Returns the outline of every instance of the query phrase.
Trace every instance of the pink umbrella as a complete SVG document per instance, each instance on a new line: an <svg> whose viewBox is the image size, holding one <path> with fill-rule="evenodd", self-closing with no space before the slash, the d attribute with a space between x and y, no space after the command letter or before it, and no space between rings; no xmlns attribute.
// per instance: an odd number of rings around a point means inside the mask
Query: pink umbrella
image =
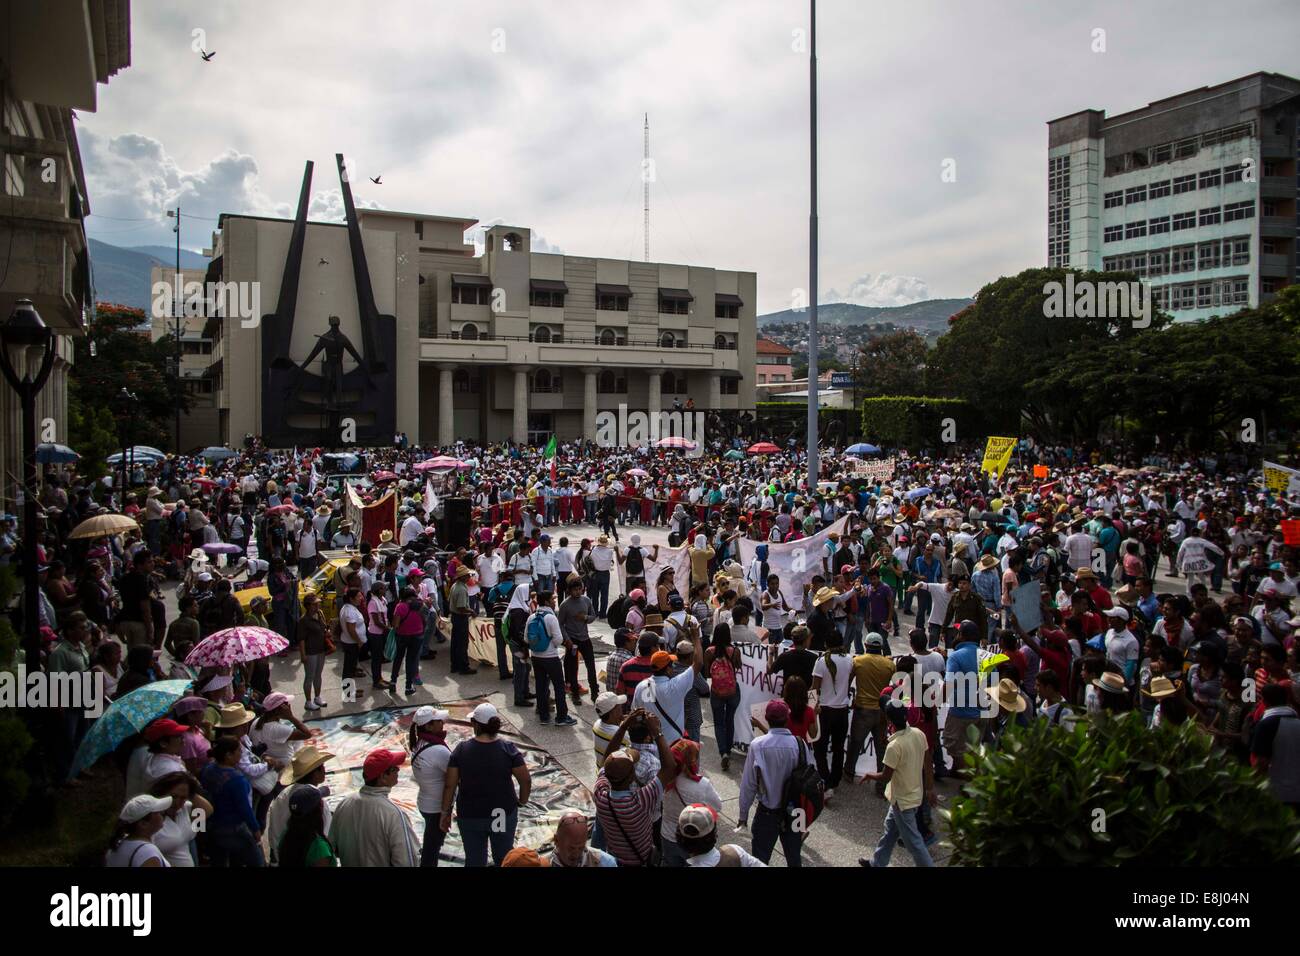
<svg viewBox="0 0 1300 956"><path fill-rule="evenodd" d="M283 504L267 509L266 514L271 515L277 515L296 511L297 509L291 504Z"/></svg>
<svg viewBox="0 0 1300 956"><path fill-rule="evenodd" d="M750 454L775 454L780 452L779 447L770 442L759 442L750 446L746 451Z"/></svg>
<svg viewBox="0 0 1300 956"><path fill-rule="evenodd" d="M680 436L670 436L659 439L654 443L654 447L661 448L668 448L688 450L694 450L697 446L695 442Z"/></svg>
<svg viewBox="0 0 1300 956"><path fill-rule="evenodd" d="M200 642L185 659L185 664L193 666L223 666L266 658L288 648L288 641L276 632L266 628L242 625L216 632Z"/></svg>
<svg viewBox="0 0 1300 956"><path fill-rule="evenodd" d="M384 471L379 471L373 477L373 481L379 483L398 480L398 476L392 472Z"/></svg>
<svg viewBox="0 0 1300 956"><path fill-rule="evenodd" d="M630 469L626 473L626 475L634 477L648 477L648 472L638 467Z"/></svg>
<svg viewBox="0 0 1300 956"><path fill-rule="evenodd" d="M444 470L454 469L463 470L469 470L472 466L450 456L438 456L418 463L414 467L415 471Z"/></svg>

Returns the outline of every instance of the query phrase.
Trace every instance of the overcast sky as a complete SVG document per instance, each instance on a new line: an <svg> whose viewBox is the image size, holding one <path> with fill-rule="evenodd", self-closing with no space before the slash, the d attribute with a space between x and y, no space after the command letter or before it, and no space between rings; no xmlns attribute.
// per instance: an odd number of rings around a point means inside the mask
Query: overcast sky
<svg viewBox="0 0 1300 956"><path fill-rule="evenodd" d="M807 29L807 3L775 0L490 0L429 2L138 0L132 6L132 66L101 87L99 112L81 114L79 135L91 195L90 235L118 246L174 243L164 209L182 205L185 248L203 250L221 212L291 216L306 159L315 160L313 217L342 218L333 155L341 150L355 166L354 195L366 205L530 226L535 249L614 258L642 258L642 115L652 122L651 259L757 272L760 313L783 309L808 281L808 58L798 33ZM819 6L821 299L879 305L970 295L989 280L1046 262L1046 121L1087 107L1122 112L1179 92L1261 70L1300 75L1300 3L1290 0L939 3L824 0ZM195 29L214 58L205 63L193 49ZM940 179L946 159L955 160L956 182ZM1105 52L1094 52L1096 29L1104 30ZM380 187L359 176L383 175Z"/></svg>

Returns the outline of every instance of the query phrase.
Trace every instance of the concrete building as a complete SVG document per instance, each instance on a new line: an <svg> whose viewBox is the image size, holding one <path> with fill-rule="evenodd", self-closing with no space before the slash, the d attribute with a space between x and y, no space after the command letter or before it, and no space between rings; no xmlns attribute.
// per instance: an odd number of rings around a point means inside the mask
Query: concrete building
<svg viewBox="0 0 1300 956"><path fill-rule="evenodd" d="M1263 71L1214 86L1185 92L1114 117L1093 108L1048 122L1048 266L1135 273L1149 284L1154 305L1179 320L1198 319L1260 305L1298 277L1297 158L1300 153L1300 79Z"/></svg>
<svg viewBox="0 0 1300 956"><path fill-rule="evenodd" d="M562 440L595 435L597 412L619 408L657 412L692 398L698 410L753 410L757 275L705 267L628 261L532 252L528 228L498 225L487 230L482 255L464 237L478 220L359 208L363 247L378 311L397 317L397 429L419 444L447 446L456 441L544 443L553 432ZM291 355L302 362L331 314L354 343L359 341L359 319L346 226L307 223ZM260 434L263 412L261 340L254 322L230 318L230 309L218 309L203 333L213 341L214 360L207 374L215 381L220 438L237 445L248 434ZM225 214L214 234L208 278L258 293L261 315L275 312L293 221Z"/></svg>
<svg viewBox="0 0 1300 956"><path fill-rule="evenodd" d="M792 364L794 352L790 348L765 337L759 336L756 342L756 385L789 382L792 377Z"/></svg>
<svg viewBox="0 0 1300 956"><path fill-rule="evenodd" d="M221 443L221 437L215 381L207 372L213 361L213 341L205 333L210 306L203 289L207 271L203 269L181 269L179 305L182 314L178 329L176 318L178 299L175 289L175 267L154 266L151 271L151 310L149 331L151 340L156 342L168 335L178 335L180 342L180 378L190 398L191 408L181 417L180 450L186 450Z"/></svg>
<svg viewBox="0 0 1300 956"><path fill-rule="evenodd" d="M90 208L72 111L92 112L97 108L98 87L130 63L130 0L0 0L0 21L7 35L0 45L0 155L3 165L3 197L0 201L0 321L6 321L18 299L30 298L47 326L55 331L56 362L36 404L38 439L52 433L56 442L68 443L67 384L74 357L73 340L85 334L86 316L91 305L90 268L84 222ZM6 382L0 382L0 500L13 503L21 474L21 415L17 398ZM30 356L18 356L14 369L20 375L27 375Z"/></svg>

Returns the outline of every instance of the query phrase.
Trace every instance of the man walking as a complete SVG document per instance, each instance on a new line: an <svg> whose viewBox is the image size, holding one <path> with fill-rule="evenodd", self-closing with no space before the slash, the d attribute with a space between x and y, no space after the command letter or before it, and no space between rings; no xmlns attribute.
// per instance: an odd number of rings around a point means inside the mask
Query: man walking
<svg viewBox="0 0 1300 956"><path fill-rule="evenodd" d="M801 759L812 761L810 749L787 729L790 713L789 705L778 699L767 702L765 713L766 721L771 729L751 742L746 757L739 797L739 829L747 828L750 809L756 804L752 840L753 855L764 864L769 863L775 845L779 838L788 867L800 867L803 835L792 827L786 808L786 791L788 783Z"/></svg>
<svg viewBox="0 0 1300 956"><path fill-rule="evenodd" d="M934 787L932 762L927 758L928 746L924 731L907 723L908 707L892 701L885 709L892 731L884 756L884 770L863 775L857 783L869 780L885 783L885 796L890 805L885 820L884 830L872 858L859 858L859 865L873 867L887 866L900 835L918 867L931 867L935 865L920 833L917 822L917 811L926 799L933 806L937 805L937 795Z"/></svg>

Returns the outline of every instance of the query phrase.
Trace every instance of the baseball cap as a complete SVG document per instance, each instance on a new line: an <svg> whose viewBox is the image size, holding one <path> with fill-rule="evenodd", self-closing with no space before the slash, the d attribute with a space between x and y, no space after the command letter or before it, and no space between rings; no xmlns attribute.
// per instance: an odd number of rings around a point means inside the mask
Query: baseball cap
<svg viewBox="0 0 1300 956"><path fill-rule="evenodd" d="M632 601L636 601L645 598L645 593L643 589L638 588L631 591L628 596Z"/></svg>
<svg viewBox="0 0 1300 956"><path fill-rule="evenodd" d="M1104 616L1116 618L1123 621L1128 621L1130 617L1129 613L1124 607L1116 606L1102 612Z"/></svg>
<svg viewBox="0 0 1300 956"><path fill-rule="evenodd" d="M418 708L414 715L413 721L416 726L422 726L434 721L445 721L450 717L449 712L445 710L436 709L430 706L426 705Z"/></svg>
<svg viewBox="0 0 1300 956"><path fill-rule="evenodd" d="M281 706L294 700L294 696L279 692L273 692L265 697L263 704L263 712L269 712L274 711Z"/></svg>
<svg viewBox="0 0 1300 956"><path fill-rule="evenodd" d="M318 808L323 800L318 789L310 784L298 784L292 788L288 798L290 814L299 815L309 813Z"/></svg>
<svg viewBox="0 0 1300 956"><path fill-rule="evenodd" d="M380 749L369 752L363 764L363 778L367 781L377 780L390 769L403 765L406 761L406 753L401 751L392 751L385 749Z"/></svg>
<svg viewBox="0 0 1300 956"><path fill-rule="evenodd" d="M498 710L493 704L485 702L480 704L471 712L470 716L471 720L479 724L487 724L493 719L498 717Z"/></svg>
<svg viewBox="0 0 1300 956"><path fill-rule="evenodd" d="M884 637L880 634L876 632L870 632L865 639L866 646L873 647L884 647L885 643Z"/></svg>
<svg viewBox="0 0 1300 956"><path fill-rule="evenodd" d="M622 695L607 691L599 694L595 702L595 707L598 714L603 716L608 713L615 707L626 703L627 699L626 695Z"/></svg>
<svg viewBox="0 0 1300 956"><path fill-rule="evenodd" d="M212 575L208 572L202 572L197 576L197 580L204 583L212 581L213 579Z"/></svg>
<svg viewBox="0 0 1300 956"><path fill-rule="evenodd" d="M167 737L183 736L188 730L185 726L168 718L161 718L154 721L146 727L143 733L145 740L152 743Z"/></svg>
<svg viewBox="0 0 1300 956"><path fill-rule="evenodd" d="M651 657L651 666L656 670L666 667L677 659L675 655L670 654L665 651L657 651Z"/></svg>
<svg viewBox="0 0 1300 956"><path fill-rule="evenodd" d="M783 722L788 721L790 714L790 708L783 700L775 699L768 702L765 709L765 717L769 723L774 721Z"/></svg>
<svg viewBox="0 0 1300 956"><path fill-rule="evenodd" d="M678 817L678 830L680 834L688 838L699 838L715 832L717 825L717 816L713 808L705 804L696 803L684 807Z"/></svg>
<svg viewBox="0 0 1300 956"><path fill-rule="evenodd" d="M119 820L126 823L135 823L156 812L163 812L171 808L172 802L171 797L156 797L146 794L141 794L128 801L123 807L119 815Z"/></svg>
<svg viewBox="0 0 1300 956"><path fill-rule="evenodd" d="M684 598L678 593L674 593L669 596L669 605L671 609L678 610L684 608Z"/></svg>

